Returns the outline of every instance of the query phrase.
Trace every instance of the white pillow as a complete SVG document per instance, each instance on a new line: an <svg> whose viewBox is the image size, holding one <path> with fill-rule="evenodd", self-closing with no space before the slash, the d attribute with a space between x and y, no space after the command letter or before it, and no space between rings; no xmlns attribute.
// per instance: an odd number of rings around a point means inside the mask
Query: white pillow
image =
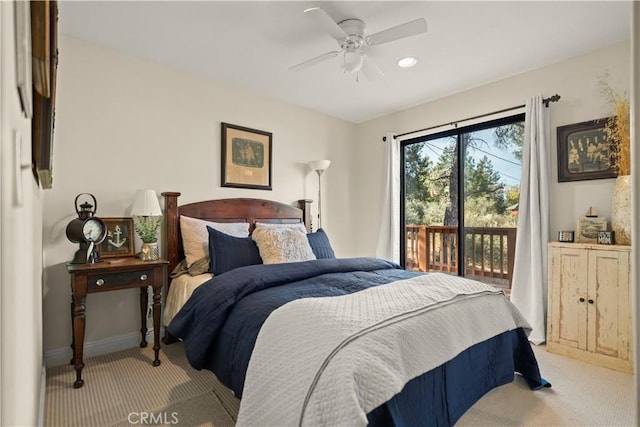
<svg viewBox="0 0 640 427"><path fill-rule="evenodd" d="M256 225L256 228L260 227L271 228L290 228L299 229L306 234L307 230L305 226L302 222L292 223L270 223L256 222L255 227Z"/></svg>
<svg viewBox="0 0 640 427"><path fill-rule="evenodd" d="M245 222L230 223L212 222L180 215L180 225L184 251L188 268L195 262L202 258L209 258L209 251L208 247L209 239L209 234L206 227L209 226L223 233L236 237L249 237L249 223Z"/></svg>
<svg viewBox="0 0 640 427"><path fill-rule="evenodd" d="M295 262L311 260L316 259L305 232L296 227L267 227L257 226L252 234L252 238L258 247L260 255L264 264L269 264Z"/></svg>

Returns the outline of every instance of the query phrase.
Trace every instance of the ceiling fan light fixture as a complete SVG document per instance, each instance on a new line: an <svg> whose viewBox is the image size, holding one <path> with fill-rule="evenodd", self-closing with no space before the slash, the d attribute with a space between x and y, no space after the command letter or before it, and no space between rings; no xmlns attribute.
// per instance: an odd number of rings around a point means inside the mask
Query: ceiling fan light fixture
<svg viewBox="0 0 640 427"><path fill-rule="evenodd" d="M363 65L364 61L364 56L355 51L351 52L349 51L345 51L343 57L343 68L346 73L352 73L360 71Z"/></svg>
<svg viewBox="0 0 640 427"><path fill-rule="evenodd" d="M402 68L409 68L415 66L417 63L417 58L413 57L404 57L402 58L401 58L397 61L397 65Z"/></svg>
<svg viewBox="0 0 640 427"><path fill-rule="evenodd" d="M336 57L340 56L340 66L344 73L355 74L357 83L360 71L369 80L385 75L369 57L369 49L392 42L425 33L427 29L427 24L425 18L420 18L384 29L373 34L367 34L365 21L355 18L349 18L336 21L322 7L309 7L304 12L316 28L331 36L338 44L339 49L323 54L289 67L293 71L298 71ZM404 60L398 64L404 67L416 65L417 59L413 58L405 65Z"/></svg>

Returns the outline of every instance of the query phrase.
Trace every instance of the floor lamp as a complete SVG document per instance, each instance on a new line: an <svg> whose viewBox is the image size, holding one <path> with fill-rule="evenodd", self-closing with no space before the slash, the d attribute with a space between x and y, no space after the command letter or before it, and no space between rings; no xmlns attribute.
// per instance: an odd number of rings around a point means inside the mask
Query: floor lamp
<svg viewBox="0 0 640 427"><path fill-rule="evenodd" d="M321 218L321 176L324 171L330 166L331 160L316 160L308 163L308 166L318 174L318 229L322 227Z"/></svg>

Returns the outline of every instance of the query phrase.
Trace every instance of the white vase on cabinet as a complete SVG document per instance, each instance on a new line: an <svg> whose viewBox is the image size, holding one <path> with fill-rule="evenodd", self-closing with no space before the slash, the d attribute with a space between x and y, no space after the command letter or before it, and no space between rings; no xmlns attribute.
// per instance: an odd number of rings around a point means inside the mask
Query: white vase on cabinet
<svg viewBox="0 0 640 427"><path fill-rule="evenodd" d="M631 245L631 175L621 175L616 178L612 200L612 216L611 223L612 229L615 233L615 240L616 244L627 245Z"/></svg>

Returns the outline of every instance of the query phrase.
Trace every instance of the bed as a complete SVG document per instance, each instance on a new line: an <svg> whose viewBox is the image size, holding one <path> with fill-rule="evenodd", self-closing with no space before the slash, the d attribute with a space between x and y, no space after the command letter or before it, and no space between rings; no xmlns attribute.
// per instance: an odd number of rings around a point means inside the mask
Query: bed
<svg viewBox="0 0 640 427"><path fill-rule="evenodd" d="M198 285L168 325L166 339L182 338L188 360L196 369L208 369L241 400L237 425L453 425L485 392L514 380L516 371L533 390L550 386L541 376L527 337L528 324L500 291L475 281L442 274L424 274L403 270L396 263L374 258L335 258L326 237L318 232L306 234L314 256L293 262L264 264L254 261L219 271L221 260L234 255L236 245L252 245L252 237L231 237L208 228L212 279ZM309 224L308 210L272 201L256 199L225 199L178 205L178 193L164 193L167 231L166 241L170 272L185 258L180 225L181 215L219 223L245 223L259 248L263 260L271 260L260 244L261 235L305 235L288 230ZM323 245L312 244L320 235Z"/></svg>
<svg viewBox="0 0 640 427"><path fill-rule="evenodd" d="M172 335L166 327L198 286L212 278L211 272L199 270L194 274L175 274L187 257L181 228L181 217L193 218L220 223L247 223L248 230L252 230L257 222L283 224L301 224L310 232L311 224L309 210L311 200L305 199L297 201L298 207L267 200L246 198L221 199L197 202L178 206L179 192L163 192L164 201L166 240L165 246L168 263L167 289L165 293L165 307L163 317L163 322L165 326L164 343L169 344L177 342L177 338Z"/></svg>

